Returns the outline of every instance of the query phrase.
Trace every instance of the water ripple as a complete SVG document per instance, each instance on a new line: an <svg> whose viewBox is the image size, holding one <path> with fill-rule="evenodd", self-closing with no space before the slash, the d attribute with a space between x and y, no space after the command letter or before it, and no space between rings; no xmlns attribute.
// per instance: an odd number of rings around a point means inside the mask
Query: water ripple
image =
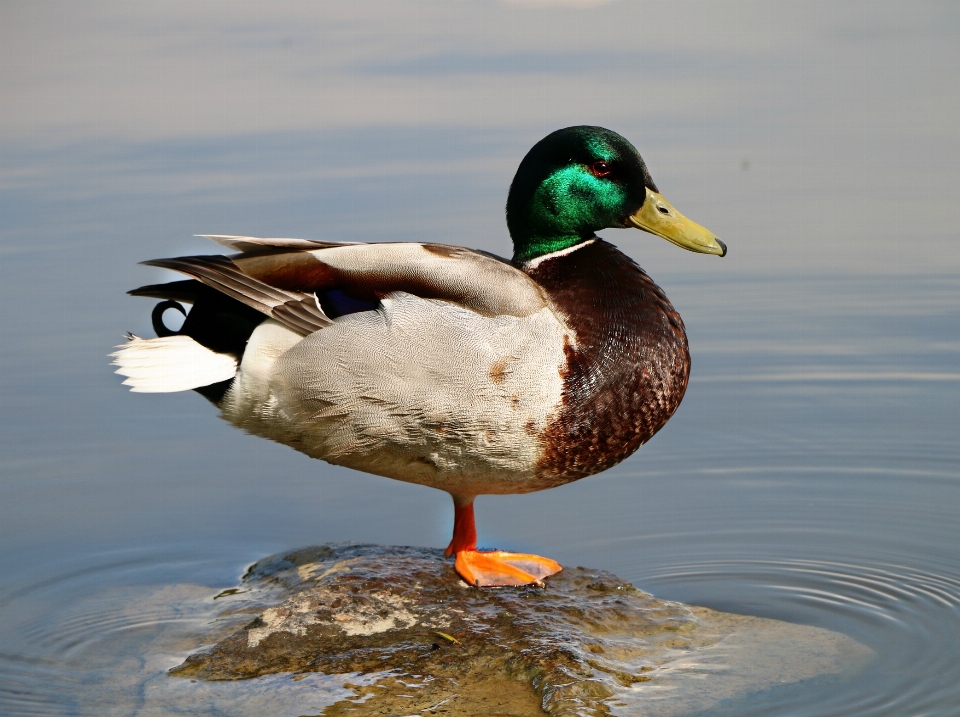
<svg viewBox="0 0 960 717"><path fill-rule="evenodd" d="M755 614L837 630L873 649L877 658L865 669L852 675L774 689L712 710L710 715L819 717L840 714L868 717L900 717L904 715L948 715L960 701L960 665L954 658L960 639L960 566L938 554L919 555L914 545L902 544L905 556L898 560L838 559L764 559L739 553L766 534L768 540L780 534L746 524L724 530L702 523L696 530L645 537L669 546L724 544L724 556L685 561L681 559L647 567L637 584L653 593L727 611ZM165 678L166 670L180 661L187 647L181 638L200 634L222 606L211 599L220 588L172 583L167 574L188 572L199 563L187 556L142 554L109 556L83 570L64 570L60 578L43 576L4 596L6 643L12 647L0 655L0 713L32 716L76 714L161 714L192 698L177 681ZM237 706L252 698L248 686L210 687L231 714L246 714ZM293 692L304 699L306 685L277 681L274 699L289 701L291 714L298 714ZM824 537L814 528L806 532L793 525L787 532L803 544ZM840 542L853 540L854 531L833 536ZM652 554L669 561L670 551L654 550ZM338 684L323 683L328 697ZM197 703L197 714L209 711Z"/></svg>
<svg viewBox="0 0 960 717"><path fill-rule="evenodd" d="M770 617L781 617L842 631L874 650L877 656L867 669L839 685L821 684L800 694L797 687L776 690L728 705L716 715L787 715L801 717L846 714L862 717L892 717L896 715L947 714L943 708L960 704L960 666L953 657L960 634L960 577L893 563L856 564L848 561L780 560L717 560L657 567L644 578L645 587L663 593L682 585L697 584L700 593L724 593L719 584L735 585L737 592L769 605ZM708 606L731 610L729 604ZM703 582L711 585L705 592Z"/></svg>

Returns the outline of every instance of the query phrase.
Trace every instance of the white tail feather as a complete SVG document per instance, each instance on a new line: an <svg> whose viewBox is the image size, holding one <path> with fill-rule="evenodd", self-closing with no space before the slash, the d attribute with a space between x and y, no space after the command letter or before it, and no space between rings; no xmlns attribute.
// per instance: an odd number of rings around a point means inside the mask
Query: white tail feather
<svg viewBox="0 0 960 717"><path fill-rule="evenodd" d="M151 339L143 339L131 334L128 343L117 347L118 351L109 355L114 358L113 364L118 366L116 373L127 378L122 383L131 387L131 391L154 393L184 391L212 384L232 378L237 372L237 361L233 356L214 352L187 336L177 335Z"/></svg>

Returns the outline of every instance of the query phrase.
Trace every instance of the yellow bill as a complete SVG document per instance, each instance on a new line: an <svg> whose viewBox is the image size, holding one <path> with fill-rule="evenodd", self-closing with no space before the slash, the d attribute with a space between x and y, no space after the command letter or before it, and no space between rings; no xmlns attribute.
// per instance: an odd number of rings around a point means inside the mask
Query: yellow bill
<svg viewBox="0 0 960 717"><path fill-rule="evenodd" d="M647 188L645 201L639 211L629 217L628 221L638 228L656 235L678 246L691 251L724 256L727 251L726 245L707 229L683 216L664 198L658 193Z"/></svg>

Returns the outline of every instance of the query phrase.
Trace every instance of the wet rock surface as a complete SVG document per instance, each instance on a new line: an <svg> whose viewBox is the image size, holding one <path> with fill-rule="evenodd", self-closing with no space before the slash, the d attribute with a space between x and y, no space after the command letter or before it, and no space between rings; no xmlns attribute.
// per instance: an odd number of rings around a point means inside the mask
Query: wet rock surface
<svg viewBox="0 0 960 717"><path fill-rule="evenodd" d="M862 665L871 653L848 637L822 629L724 613L657 599L604 571L570 567L548 579L546 588L475 589L464 584L438 550L350 544L306 548L266 558L252 566L239 586L216 597L223 604L216 644L187 658L171 674L206 681L243 680L286 672L296 682L318 673L343 676L348 696L331 701L322 715L437 714L476 715L592 715L611 714L678 715L696 712L743 694L825 675L841 675Z"/></svg>

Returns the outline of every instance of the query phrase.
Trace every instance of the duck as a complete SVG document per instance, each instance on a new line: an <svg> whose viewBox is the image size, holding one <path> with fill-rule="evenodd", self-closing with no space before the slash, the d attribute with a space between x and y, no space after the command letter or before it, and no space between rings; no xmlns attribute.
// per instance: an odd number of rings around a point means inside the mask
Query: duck
<svg viewBox="0 0 960 717"><path fill-rule="evenodd" d="M446 491L454 501L454 534L444 553L464 581L474 587L539 585L562 566L544 556L477 548L474 502L479 495L526 493L556 487L603 471L626 459L663 427L681 403L690 376L690 353L682 319L662 291L632 259L595 233L605 228L637 228L694 252L725 257L726 245L708 230L683 216L661 195L636 147L616 132L597 126L572 126L552 132L534 145L519 164L506 201L506 220L515 253L510 259L452 244L404 242L350 243L305 239L204 235L231 253L151 260L143 264L175 271L189 278L137 288L129 294L160 300L151 313L155 339L132 335L111 355L123 382L134 392L199 391L234 426L332 464ZM172 308L186 317L177 331L164 324L164 313Z"/></svg>

